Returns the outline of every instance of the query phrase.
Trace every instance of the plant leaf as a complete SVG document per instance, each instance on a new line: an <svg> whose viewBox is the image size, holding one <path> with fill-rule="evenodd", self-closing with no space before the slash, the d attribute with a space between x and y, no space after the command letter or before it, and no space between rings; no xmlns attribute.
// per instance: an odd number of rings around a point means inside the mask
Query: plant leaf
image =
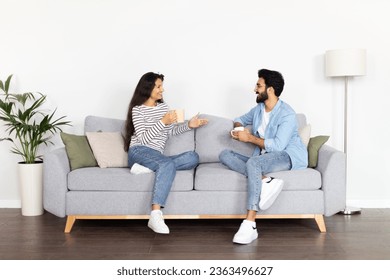
<svg viewBox="0 0 390 280"><path fill-rule="evenodd" d="M0 142L3 141L8 141L13 142L13 139L11 138L0 138Z"/></svg>
<svg viewBox="0 0 390 280"><path fill-rule="evenodd" d="M4 90L6 93L7 94L8 94L9 86L13 75L11 74L7 79L5 83Z"/></svg>

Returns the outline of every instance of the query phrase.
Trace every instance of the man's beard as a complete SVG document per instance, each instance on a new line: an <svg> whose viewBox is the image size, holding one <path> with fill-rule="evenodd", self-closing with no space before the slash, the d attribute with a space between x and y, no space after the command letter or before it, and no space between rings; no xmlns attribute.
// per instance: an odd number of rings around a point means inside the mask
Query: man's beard
<svg viewBox="0 0 390 280"><path fill-rule="evenodd" d="M266 91L265 91L263 92L262 92L257 95L256 102L259 103L263 103L268 99L268 95Z"/></svg>

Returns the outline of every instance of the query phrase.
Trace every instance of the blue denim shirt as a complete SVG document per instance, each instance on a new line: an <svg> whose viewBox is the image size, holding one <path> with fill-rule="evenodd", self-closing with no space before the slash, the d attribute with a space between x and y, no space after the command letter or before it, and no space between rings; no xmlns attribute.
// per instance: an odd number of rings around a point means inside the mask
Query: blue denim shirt
<svg viewBox="0 0 390 280"><path fill-rule="evenodd" d="M292 169L303 169L307 167L308 163L308 152L298 133L298 126L295 111L286 103L280 100L277 103L271 112L269 122L266 128L264 144L267 152L280 151L285 150L290 156L292 164ZM252 125L252 134L259 137L259 135L257 131L262 122L263 112L265 109L264 103L259 103L256 107L252 108L249 112L235 119L234 122L240 122L243 126ZM252 155L259 155L261 150L258 145Z"/></svg>

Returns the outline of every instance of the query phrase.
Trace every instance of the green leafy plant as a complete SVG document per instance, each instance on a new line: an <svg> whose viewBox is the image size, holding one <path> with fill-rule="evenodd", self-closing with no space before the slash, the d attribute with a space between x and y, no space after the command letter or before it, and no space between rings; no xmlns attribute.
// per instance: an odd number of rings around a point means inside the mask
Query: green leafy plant
<svg viewBox="0 0 390 280"><path fill-rule="evenodd" d="M0 138L0 141L11 141L14 145L10 152L20 155L25 163L33 163L38 160L42 160L42 156L37 155L38 147L42 144L53 144L50 140L55 133L62 131L60 127L65 125L69 125L70 121L65 121L65 116L54 119L55 110L51 113L47 114L41 107L46 102L46 96L38 92L36 93L29 92L20 94L9 93L9 89L12 77L11 74L4 83L0 79L0 123L3 122L6 128L5 131L9 137Z"/></svg>

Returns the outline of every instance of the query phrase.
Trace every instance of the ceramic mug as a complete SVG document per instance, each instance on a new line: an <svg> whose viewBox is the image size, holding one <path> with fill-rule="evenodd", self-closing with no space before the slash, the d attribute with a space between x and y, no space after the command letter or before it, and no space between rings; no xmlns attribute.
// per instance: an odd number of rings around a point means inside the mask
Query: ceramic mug
<svg viewBox="0 0 390 280"><path fill-rule="evenodd" d="M239 127L235 127L234 129L230 131L231 136L234 138L236 138L236 136L232 133L235 132L240 131L244 131L244 127L240 126Z"/></svg>
<svg viewBox="0 0 390 280"><path fill-rule="evenodd" d="M175 111L177 118L177 122L180 123L184 122L185 118L184 117L184 109L176 109L173 111Z"/></svg>

